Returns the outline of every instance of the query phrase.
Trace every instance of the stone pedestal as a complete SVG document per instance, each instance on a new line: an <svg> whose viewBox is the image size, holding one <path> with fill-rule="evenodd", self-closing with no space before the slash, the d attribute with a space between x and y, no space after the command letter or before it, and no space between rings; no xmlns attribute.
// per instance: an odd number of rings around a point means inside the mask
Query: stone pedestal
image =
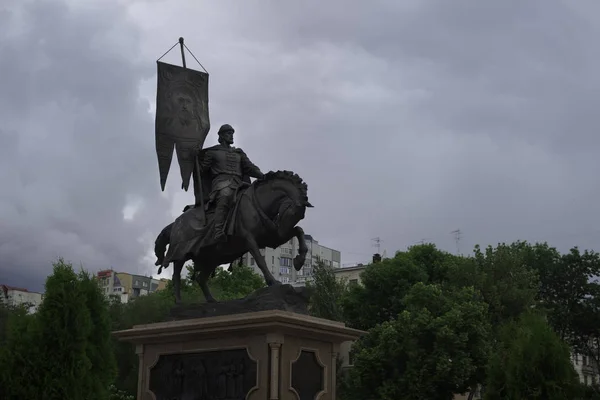
<svg viewBox="0 0 600 400"><path fill-rule="evenodd" d="M341 343L355 340L364 332L344 327L345 324L281 310L270 310L238 314L208 317L137 326L129 330L114 332L119 339L135 344L139 358L138 400L334 400L336 384L336 359Z"/></svg>

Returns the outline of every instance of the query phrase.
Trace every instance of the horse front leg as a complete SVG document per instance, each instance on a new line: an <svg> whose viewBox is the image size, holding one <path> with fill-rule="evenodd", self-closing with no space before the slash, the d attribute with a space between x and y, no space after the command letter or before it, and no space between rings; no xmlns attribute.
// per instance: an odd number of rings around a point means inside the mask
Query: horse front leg
<svg viewBox="0 0 600 400"><path fill-rule="evenodd" d="M157 237L155 241L154 251L157 258L157 260L155 263L156 266L160 266L159 271L159 275L163 267L162 265L163 263L167 245L169 245L173 222L165 227Z"/></svg>
<svg viewBox="0 0 600 400"><path fill-rule="evenodd" d="M172 276L175 299L175 303L177 304L181 303L181 272L185 263L181 261L177 261L173 263L173 278Z"/></svg>
<svg viewBox="0 0 600 400"><path fill-rule="evenodd" d="M298 271L304 266L308 249L305 239L305 234L303 230L300 226L295 226L292 231L293 231L293 235L297 238L299 245L298 251L298 255L294 259L293 264L294 262L294 268Z"/></svg>

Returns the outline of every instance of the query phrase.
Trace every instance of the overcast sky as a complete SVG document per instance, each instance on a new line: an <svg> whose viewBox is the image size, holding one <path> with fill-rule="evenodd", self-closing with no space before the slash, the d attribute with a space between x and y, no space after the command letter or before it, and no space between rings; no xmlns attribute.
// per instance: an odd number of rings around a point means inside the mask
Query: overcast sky
<svg viewBox="0 0 600 400"><path fill-rule="evenodd" d="M380 237L388 255L424 239L454 253L457 249L451 230L461 229L460 251L467 254L477 242L484 245L513 240L547 241L565 251L572 245L600 250L599 178L600 118L600 5L599 1L512 0L262 1L1 0L0 15L0 282L40 290L57 256L93 271L106 268L142 274L156 273L150 251L155 237L194 196L181 190L177 168L172 168L165 193L161 193L154 143L155 61L181 37L210 73L210 114L213 127L206 144L216 143L216 128L226 122L236 127L236 142L263 171L285 169L296 171L307 182L312 205L301 225L322 244L342 251L342 264L367 261L375 250L370 239ZM179 52L174 50L163 61L180 64ZM188 66L198 68L188 56Z"/></svg>

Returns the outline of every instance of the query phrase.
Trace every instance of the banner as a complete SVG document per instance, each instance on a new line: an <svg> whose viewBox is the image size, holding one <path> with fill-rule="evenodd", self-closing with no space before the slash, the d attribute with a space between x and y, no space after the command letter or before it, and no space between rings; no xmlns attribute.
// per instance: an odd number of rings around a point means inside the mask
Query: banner
<svg viewBox="0 0 600 400"><path fill-rule="evenodd" d="M157 92L155 130L156 140L156 150L158 159L161 189L164 190L172 159L174 147L176 151L182 179L182 189L188 190L190 179L195 163L195 154L194 149L202 148L210 127L208 104L208 74L203 72L157 61Z"/></svg>

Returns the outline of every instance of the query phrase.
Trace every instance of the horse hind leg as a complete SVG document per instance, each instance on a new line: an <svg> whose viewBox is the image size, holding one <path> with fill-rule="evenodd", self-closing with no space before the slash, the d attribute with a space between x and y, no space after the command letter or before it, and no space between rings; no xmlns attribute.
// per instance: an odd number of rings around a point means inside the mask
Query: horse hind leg
<svg viewBox="0 0 600 400"><path fill-rule="evenodd" d="M200 287L202 291L207 303L213 303L217 301L212 295L209 288L207 283L209 278L216 268L201 268L200 272L197 276L196 280ZM200 264L194 261L194 265L200 265Z"/></svg>
<svg viewBox="0 0 600 400"><path fill-rule="evenodd" d="M277 281L268 268L264 256L260 252L260 250L256 242L253 237L248 236L246 239L249 247L249 251L263 274L266 284L270 286L281 283Z"/></svg>

